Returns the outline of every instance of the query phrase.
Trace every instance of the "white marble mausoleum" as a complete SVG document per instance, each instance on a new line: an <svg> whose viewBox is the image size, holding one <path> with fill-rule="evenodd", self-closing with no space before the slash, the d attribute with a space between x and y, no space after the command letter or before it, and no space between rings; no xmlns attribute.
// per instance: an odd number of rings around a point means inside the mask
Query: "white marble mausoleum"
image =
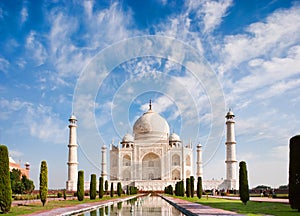
<svg viewBox="0 0 300 216"><path fill-rule="evenodd" d="M196 181L197 177L203 177L202 162L202 147L200 144L196 146L196 150L192 148L191 144L183 144L179 135L170 132L169 124L161 115L152 110L151 100L148 108L150 109L135 121L133 128L133 134L126 133L118 145L111 144L109 149L104 145L101 149L101 176L106 180L113 182L121 182L125 189L127 185L134 186L143 191L163 191L166 186L171 185L175 186L175 182L194 176ZM226 116L226 127L227 131L226 142L226 180L203 180L203 189L238 189L236 177L236 145L234 129L234 115L230 110ZM76 118L73 114L69 120L70 135L69 142L68 179L66 184L67 190L75 191L77 183L77 171L78 167L77 154L77 129ZM108 163L107 156L109 152L109 173L108 170ZM196 151L196 159L193 158L193 151ZM192 170L195 164L196 170Z"/></svg>

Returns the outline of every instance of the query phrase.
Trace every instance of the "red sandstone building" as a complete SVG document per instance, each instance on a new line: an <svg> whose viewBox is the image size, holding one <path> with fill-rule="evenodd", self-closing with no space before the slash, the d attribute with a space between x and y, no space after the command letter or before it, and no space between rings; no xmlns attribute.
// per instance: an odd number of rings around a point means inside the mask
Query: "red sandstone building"
<svg viewBox="0 0 300 216"><path fill-rule="evenodd" d="M9 157L9 168L11 172L13 170L11 169L16 169L20 170L22 175L24 175L29 179L30 168L30 164L27 162L23 165L25 165L25 168L22 168L20 164L16 163L12 158L13 157Z"/></svg>

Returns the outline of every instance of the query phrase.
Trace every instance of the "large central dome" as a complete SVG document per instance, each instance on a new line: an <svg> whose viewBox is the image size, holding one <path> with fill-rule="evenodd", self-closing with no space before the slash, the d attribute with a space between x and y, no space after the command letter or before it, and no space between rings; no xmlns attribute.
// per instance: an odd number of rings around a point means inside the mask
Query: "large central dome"
<svg viewBox="0 0 300 216"><path fill-rule="evenodd" d="M133 127L133 131L134 133L135 139L149 139L153 138L161 140L167 140L169 135L169 126L166 120L161 116L157 113L153 111L152 112L151 105L150 104L150 109L139 118L138 118Z"/></svg>

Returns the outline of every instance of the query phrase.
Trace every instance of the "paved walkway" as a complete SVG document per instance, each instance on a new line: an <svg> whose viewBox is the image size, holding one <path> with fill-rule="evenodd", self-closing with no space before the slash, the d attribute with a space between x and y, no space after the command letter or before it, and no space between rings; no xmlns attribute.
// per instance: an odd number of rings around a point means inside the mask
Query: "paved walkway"
<svg viewBox="0 0 300 216"><path fill-rule="evenodd" d="M262 197L250 197L250 201L261 202L271 202L280 203L289 204L289 199L274 198ZM240 198L239 197L227 196L208 196L211 197L216 198L220 198L236 200L240 200Z"/></svg>
<svg viewBox="0 0 300 216"><path fill-rule="evenodd" d="M184 214L189 215L197 216L199 215L214 216L218 215L227 216L233 215L235 216L242 215L237 213L225 210L214 208L200 204L187 201L172 197L160 195L160 196L172 205L183 212Z"/></svg>

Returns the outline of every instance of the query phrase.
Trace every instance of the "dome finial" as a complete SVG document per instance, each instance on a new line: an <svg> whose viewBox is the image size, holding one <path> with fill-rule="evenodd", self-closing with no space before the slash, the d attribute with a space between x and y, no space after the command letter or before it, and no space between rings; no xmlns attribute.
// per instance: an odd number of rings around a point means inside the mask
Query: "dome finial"
<svg viewBox="0 0 300 216"><path fill-rule="evenodd" d="M149 110L152 110L152 102L150 98L149 105Z"/></svg>

